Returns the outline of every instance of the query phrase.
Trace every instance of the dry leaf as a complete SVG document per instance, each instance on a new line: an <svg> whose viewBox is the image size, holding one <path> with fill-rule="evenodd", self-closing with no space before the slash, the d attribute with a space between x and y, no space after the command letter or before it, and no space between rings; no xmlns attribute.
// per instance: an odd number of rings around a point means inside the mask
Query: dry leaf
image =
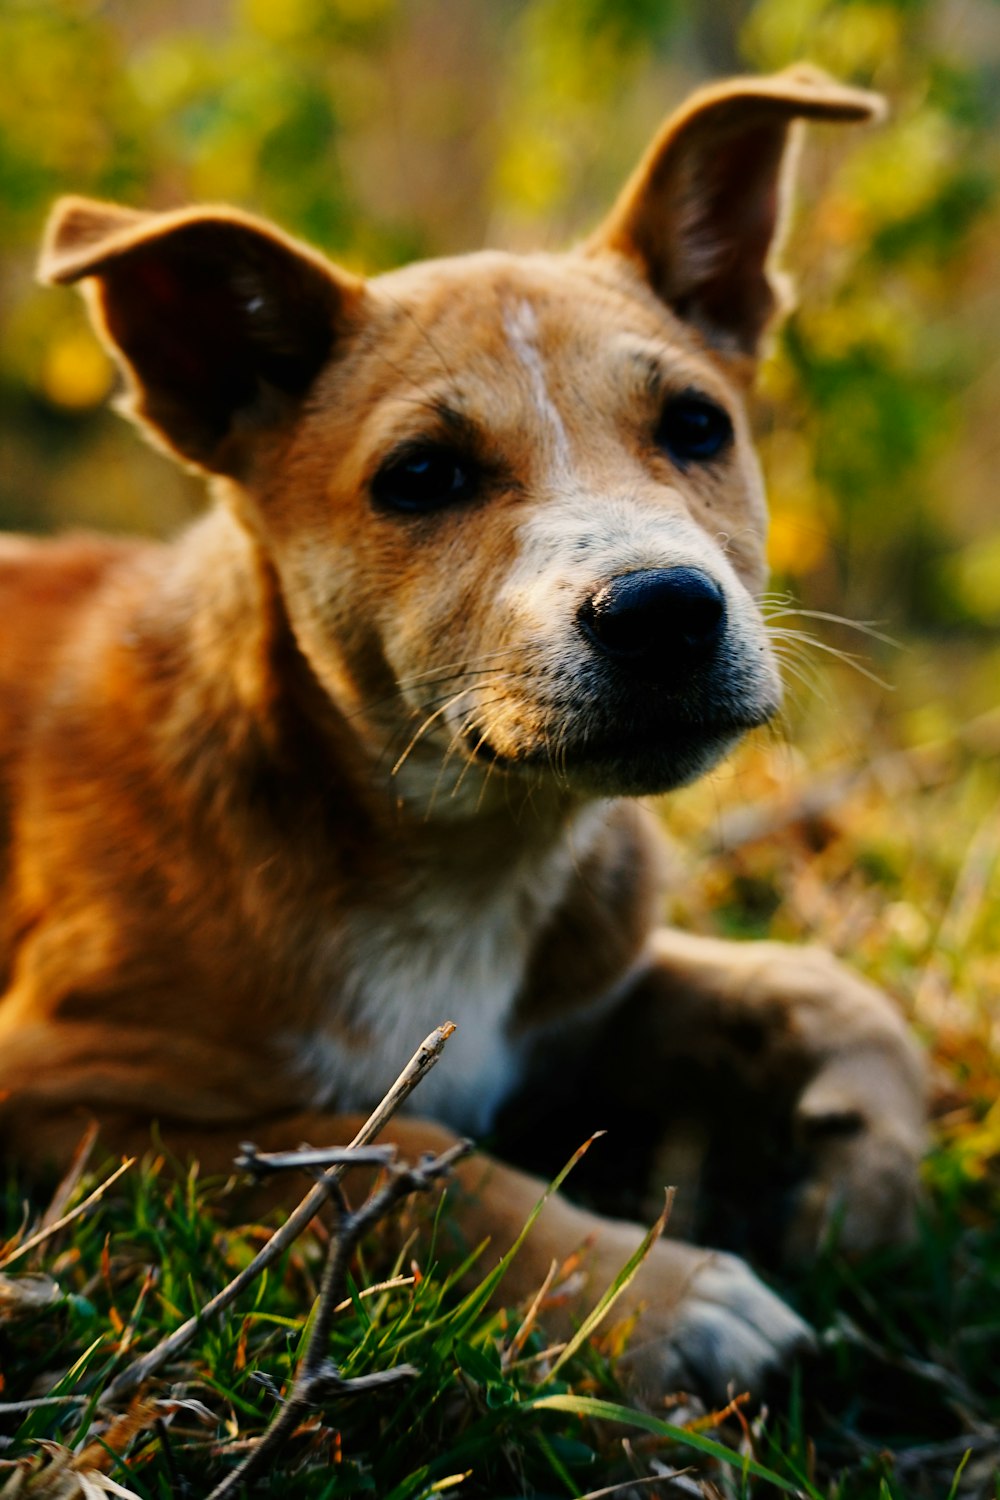
<svg viewBox="0 0 1000 1500"><path fill-rule="evenodd" d="M62 1299L63 1294L59 1286L51 1277L41 1274L27 1273L20 1275L9 1275L0 1273L0 1323L31 1315L50 1307Z"/></svg>

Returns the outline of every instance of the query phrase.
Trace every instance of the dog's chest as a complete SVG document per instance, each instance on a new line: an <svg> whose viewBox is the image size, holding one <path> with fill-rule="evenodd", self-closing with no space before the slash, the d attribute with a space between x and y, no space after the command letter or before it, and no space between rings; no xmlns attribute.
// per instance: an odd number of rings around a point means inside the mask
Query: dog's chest
<svg viewBox="0 0 1000 1500"><path fill-rule="evenodd" d="M509 1034L509 1023L538 934L565 890L568 860L549 858L484 892L481 880L439 882L420 890L415 876L400 903L351 914L330 944L338 973L328 1026L295 1041L295 1062L318 1106L355 1110L369 1108L383 1095L424 1038L436 1027L451 1020L457 1026L441 1059L412 1097L411 1110L437 1119L461 1131L482 1132L519 1078L524 1045Z"/></svg>

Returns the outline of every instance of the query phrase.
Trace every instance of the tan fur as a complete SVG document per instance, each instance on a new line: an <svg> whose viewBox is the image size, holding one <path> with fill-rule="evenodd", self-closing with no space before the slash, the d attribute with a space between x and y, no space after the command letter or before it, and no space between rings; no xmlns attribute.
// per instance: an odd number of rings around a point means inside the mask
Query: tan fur
<svg viewBox="0 0 1000 1500"><path fill-rule="evenodd" d="M865 1246L906 1230L924 1121L921 1063L889 1003L827 959L763 944L740 949L656 930L660 885L655 822L623 795L666 789L698 774L778 705L781 687L754 597L764 579L765 507L742 398L776 294L768 265L786 136L793 118L865 119L876 102L803 71L706 90L668 124L600 232L566 256L484 254L416 265L364 284L249 216L219 208L154 216L73 199L56 208L41 269L50 281L87 281L97 319L128 378L127 408L161 444L215 476L216 506L174 544L10 541L0 553L0 702L2 713L0 1091L7 1148L33 1164L70 1149L83 1110L97 1112L113 1143L140 1142L154 1116L177 1146L221 1167L240 1135L271 1145L344 1139L432 1026L453 1017L457 1035L415 1102L436 1122L397 1121L393 1132L407 1150L489 1125L543 1055L567 1056L621 1014L605 1070L669 1117L668 1071L678 1058L723 1059L764 1091L793 1087L792 1122L812 1167L789 1242L802 1251L840 1214L847 1242ZM645 1309L630 1369L638 1390L653 1395L677 1380L752 1383L809 1338L804 1326L735 1259L675 1243L659 1246L630 1295ZM696 569L725 599L725 635L709 671L638 687L588 642L579 610L613 579L647 570ZM510 1294L532 1287L551 1261L590 1236L595 1283L627 1256L640 1230L553 1201L520 1264ZM388 456L429 441L456 453L476 478L473 498L412 515L378 498ZM540 1190L530 1176L483 1160L463 1166L465 1228L505 1247ZM716 462L675 462L656 437L663 405L693 389L728 412L733 438ZM739 1043L750 1021L764 1038L750 1054Z"/></svg>

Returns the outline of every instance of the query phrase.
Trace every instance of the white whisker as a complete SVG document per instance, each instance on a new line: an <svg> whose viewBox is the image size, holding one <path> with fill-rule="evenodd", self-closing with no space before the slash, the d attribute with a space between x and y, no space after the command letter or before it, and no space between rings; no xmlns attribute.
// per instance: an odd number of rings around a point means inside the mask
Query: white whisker
<svg viewBox="0 0 1000 1500"><path fill-rule="evenodd" d="M390 774L394 778L399 772L418 742L434 723L463 697L470 692L474 691L474 687L465 687L449 697L436 709L425 717L404 750L391 769Z"/></svg>
<svg viewBox="0 0 1000 1500"><path fill-rule="evenodd" d="M771 621L792 617L820 620L842 626L897 649L905 649L900 642L877 628L877 622L857 621L831 612L793 607L785 607L787 601L775 600L779 607L773 611L764 606L762 610L766 622L770 625Z"/></svg>
<svg viewBox="0 0 1000 1500"><path fill-rule="evenodd" d="M485 653L471 660L464 659L446 664L437 664L423 672L399 680L396 686L400 689L406 689L440 676L452 675L464 676L479 670L483 663L517 654L521 648L509 647Z"/></svg>
<svg viewBox="0 0 1000 1500"><path fill-rule="evenodd" d="M796 630L788 627L773 627L768 622L768 629L773 643L781 642L798 643L801 647L821 652L843 663L885 691L893 691L893 686L863 664L862 660L855 654L840 649L818 639L808 632Z"/></svg>

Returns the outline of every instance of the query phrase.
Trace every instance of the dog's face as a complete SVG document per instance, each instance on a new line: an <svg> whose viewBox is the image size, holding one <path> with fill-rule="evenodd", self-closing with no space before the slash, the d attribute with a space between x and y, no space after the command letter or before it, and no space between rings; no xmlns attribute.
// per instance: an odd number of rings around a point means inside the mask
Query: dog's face
<svg viewBox="0 0 1000 1500"><path fill-rule="evenodd" d="M54 280L96 277L102 320L132 379L134 411L185 457L236 481L230 494L272 560L295 633L319 680L406 785L427 788L452 766L455 780L517 777L591 795L664 791L705 771L747 727L765 722L780 703L779 679L754 597L764 578L765 505L742 400L762 333L777 299L765 264L777 230L780 171L790 124L798 116L856 120L873 114L873 99L800 72L707 90L666 126L603 226L582 248L561 256L484 254L420 264L362 284L245 216L209 210L155 218L74 202L55 223L45 269Z"/></svg>
<svg viewBox="0 0 1000 1500"><path fill-rule="evenodd" d="M446 755L458 774L467 759L501 772L558 778L573 789L619 793L666 789L704 770L747 726L765 721L779 701L778 681L753 595L763 579L764 503L739 385L683 324L612 265L580 255L530 258L484 255L416 266L372 284L364 335L322 376L292 449L291 478L271 504L273 546L311 658L346 673L360 704L383 696L385 728L419 735L407 760L435 772ZM309 473L313 502L303 520L300 474ZM412 737L397 744L397 763Z"/></svg>

